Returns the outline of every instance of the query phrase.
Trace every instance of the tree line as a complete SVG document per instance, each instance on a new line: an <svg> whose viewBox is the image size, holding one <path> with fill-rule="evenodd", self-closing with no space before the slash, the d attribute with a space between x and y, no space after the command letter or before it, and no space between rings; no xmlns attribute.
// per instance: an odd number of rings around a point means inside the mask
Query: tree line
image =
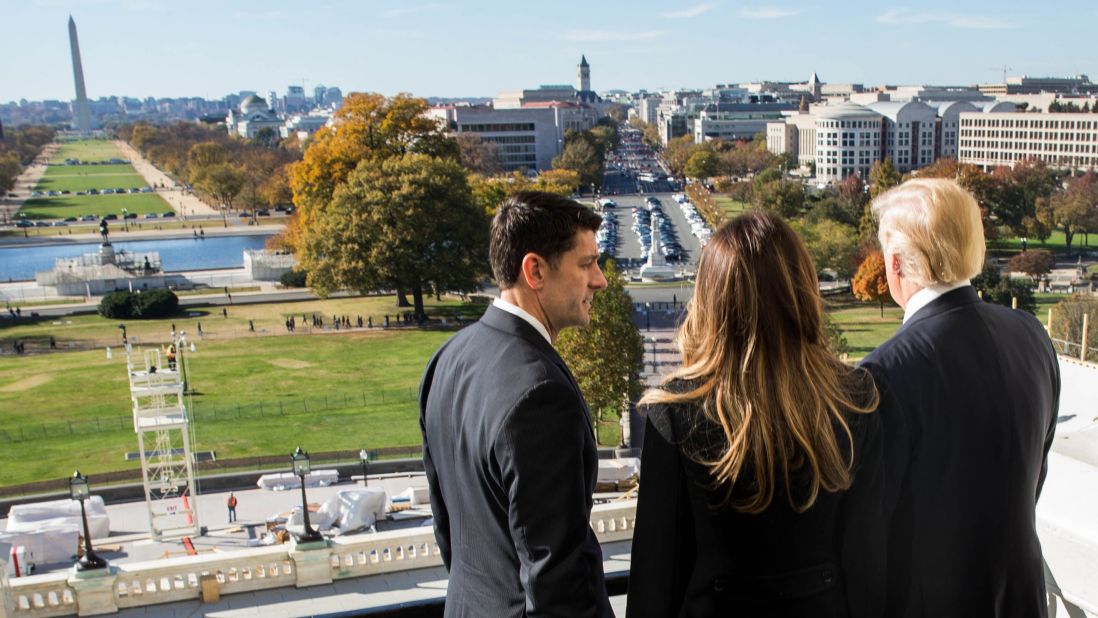
<svg viewBox="0 0 1098 618"><path fill-rule="evenodd" d="M0 128L0 191L7 192L14 188L17 179L25 167L30 165L38 156L44 147L54 140L55 132L52 128L42 125L12 128Z"/></svg>
<svg viewBox="0 0 1098 618"><path fill-rule="evenodd" d="M228 135L223 128L180 122L169 125L156 125L145 123L118 126L115 130L116 137L128 142L156 166L182 183L188 184L211 204L250 211L254 217L257 209L290 204L293 196L289 184L289 167L301 158L301 150L295 138L279 142L271 138L272 130L248 140Z"/></svg>

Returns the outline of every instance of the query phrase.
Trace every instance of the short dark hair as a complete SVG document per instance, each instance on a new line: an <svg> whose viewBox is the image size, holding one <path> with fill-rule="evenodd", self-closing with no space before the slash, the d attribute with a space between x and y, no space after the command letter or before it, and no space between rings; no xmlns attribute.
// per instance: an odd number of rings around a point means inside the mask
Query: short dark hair
<svg viewBox="0 0 1098 618"><path fill-rule="evenodd" d="M581 230L597 231L602 219L600 215L573 200L551 193L536 191L525 191L514 194L503 201L491 224L490 239L490 259L492 270L500 289L507 289L513 286L519 278L523 257L528 253L535 253L555 267L562 255L573 248L576 233Z"/></svg>

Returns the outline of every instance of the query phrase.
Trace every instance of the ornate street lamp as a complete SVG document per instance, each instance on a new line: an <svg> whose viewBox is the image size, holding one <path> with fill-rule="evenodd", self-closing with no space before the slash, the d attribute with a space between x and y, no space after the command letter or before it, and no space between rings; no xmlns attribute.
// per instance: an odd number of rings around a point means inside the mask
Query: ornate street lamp
<svg viewBox="0 0 1098 618"><path fill-rule="evenodd" d="M77 470L69 480L70 497L80 502L84 540L84 555L75 565L76 571L84 571L107 568L108 562L94 553L91 542L84 501L90 497L90 493L87 478Z"/></svg>
<svg viewBox="0 0 1098 618"><path fill-rule="evenodd" d="M368 485L367 478L368 473L369 453L365 449L361 449L359 455L362 468L363 478L363 485L364 487Z"/></svg>
<svg viewBox="0 0 1098 618"><path fill-rule="evenodd" d="M309 454L298 447L295 452L291 454L291 458L293 466L293 471L301 480L302 503L303 509L303 532L297 539L297 543L305 543L316 542L324 540L322 535L311 527L305 485L305 478L310 472L311 468Z"/></svg>

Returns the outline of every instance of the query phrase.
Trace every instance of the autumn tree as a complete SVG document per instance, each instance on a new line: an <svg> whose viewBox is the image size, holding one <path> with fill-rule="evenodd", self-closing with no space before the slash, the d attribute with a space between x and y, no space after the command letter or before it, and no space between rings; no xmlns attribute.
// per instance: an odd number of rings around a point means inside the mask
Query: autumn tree
<svg viewBox="0 0 1098 618"><path fill-rule="evenodd" d="M849 278L853 272L855 258L858 248L858 240L856 232L853 227L833 220L824 219L812 224L802 220L792 222L792 227L801 237L819 273L827 269L835 271L842 278Z"/></svg>
<svg viewBox="0 0 1098 618"><path fill-rule="evenodd" d="M752 200L754 207L770 210L790 220L799 215L804 205L805 199L804 189L801 183L783 179L777 170L768 170L756 177Z"/></svg>
<svg viewBox="0 0 1098 618"><path fill-rule="evenodd" d="M1058 350L1078 359L1083 336L1084 315L1087 315L1088 330L1085 345L1088 351L1086 360L1095 361L1093 350L1098 349L1098 297L1085 294L1075 294L1059 302L1053 310L1050 332L1050 336L1056 341Z"/></svg>
<svg viewBox="0 0 1098 618"><path fill-rule="evenodd" d="M235 198L242 191L246 179L244 171L237 166L230 163L218 163L204 167L199 175L193 179L195 188L209 196L215 203L231 209Z"/></svg>
<svg viewBox="0 0 1098 618"><path fill-rule="evenodd" d="M502 169L496 145L481 138L479 134L471 132L462 132L454 136L459 149L461 163L471 172L483 175L491 175L499 173Z"/></svg>
<svg viewBox="0 0 1098 618"><path fill-rule="evenodd" d="M1098 209L1098 177L1093 170L1088 170L1084 175L1068 180L1066 190L1054 194L1048 201L1047 210L1043 213L1052 227L1062 228L1065 236L1065 244L1070 253L1074 235L1087 229L1087 225L1092 221L1094 209Z"/></svg>
<svg viewBox="0 0 1098 618"><path fill-rule="evenodd" d="M6 192L14 188L16 181L22 170L18 156L14 153L0 153L0 191Z"/></svg>
<svg viewBox="0 0 1098 618"><path fill-rule="evenodd" d="M881 318L884 317L883 309L884 301L889 295L889 290L883 253L878 250L870 252L859 266L852 281L852 291L855 298L867 302L879 302Z"/></svg>
<svg viewBox="0 0 1098 618"><path fill-rule="evenodd" d="M1050 273L1055 264L1055 259L1050 251L1041 249L1035 249L1022 252L1017 254L1010 259L1008 263L1008 269L1013 272L1021 272L1034 277L1038 277Z"/></svg>
<svg viewBox="0 0 1098 618"><path fill-rule="evenodd" d="M902 176L895 167L891 157L885 157L883 161L875 161L872 165L869 174L870 192L870 196L874 198L891 188L899 185L902 180Z"/></svg>
<svg viewBox="0 0 1098 618"><path fill-rule="evenodd" d="M692 135L687 134L670 140L664 149L663 154L663 159L674 175L678 176L682 176L686 164L695 151L695 147Z"/></svg>
<svg viewBox="0 0 1098 618"><path fill-rule="evenodd" d="M683 169L684 176L697 179L705 179L713 176L718 173L719 165L719 160L717 156L713 151L706 149L697 149L689 158Z"/></svg>
<svg viewBox="0 0 1098 618"><path fill-rule="evenodd" d="M337 289L353 289L364 293L395 289L411 292L416 320L425 320L424 293L448 290L473 291L487 271L488 221L485 211L476 205L463 168L456 160L409 153L402 156L363 160L336 189L331 199L306 227L301 228L295 244L302 269L308 272L308 285L322 297Z"/></svg>
<svg viewBox="0 0 1098 618"><path fill-rule="evenodd" d="M566 140L562 153L552 160L553 169L571 170L577 174L582 186L600 186L602 181L603 163L598 150L591 140L576 136Z"/></svg>
<svg viewBox="0 0 1098 618"><path fill-rule="evenodd" d="M611 259L602 267L608 283L607 288L595 294L590 311L590 324L583 328L566 329L561 334L555 346L576 377L586 401L594 416L596 437L602 425L611 422L628 409L630 403L640 396L643 389L640 375L643 368L643 338L632 321L633 307L632 300L625 288L624 278Z"/></svg>

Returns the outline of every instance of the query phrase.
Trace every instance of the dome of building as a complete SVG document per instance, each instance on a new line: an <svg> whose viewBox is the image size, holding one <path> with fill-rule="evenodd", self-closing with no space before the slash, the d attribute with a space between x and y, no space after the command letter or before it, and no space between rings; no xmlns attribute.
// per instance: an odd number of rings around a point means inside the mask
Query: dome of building
<svg viewBox="0 0 1098 618"><path fill-rule="evenodd" d="M240 102L240 111L245 114L248 114L256 112L265 112L269 109L266 101L262 98L256 95L249 95Z"/></svg>

